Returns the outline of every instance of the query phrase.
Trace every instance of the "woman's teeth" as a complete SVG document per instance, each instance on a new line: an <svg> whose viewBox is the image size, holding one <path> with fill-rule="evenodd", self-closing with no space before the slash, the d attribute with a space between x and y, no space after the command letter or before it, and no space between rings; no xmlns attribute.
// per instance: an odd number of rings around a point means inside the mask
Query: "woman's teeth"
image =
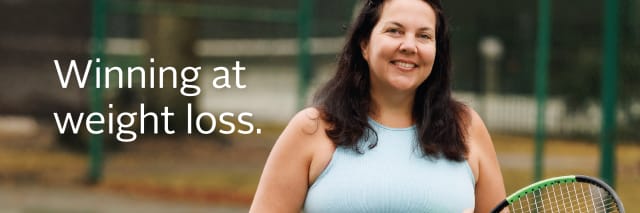
<svg viewBox="0 0 640 213"><path fill-rule="evenodd" d="M411 63L399 62L395 62L394 64L400 67L409 69L417 67L416 66L416 65Z"/></svg>

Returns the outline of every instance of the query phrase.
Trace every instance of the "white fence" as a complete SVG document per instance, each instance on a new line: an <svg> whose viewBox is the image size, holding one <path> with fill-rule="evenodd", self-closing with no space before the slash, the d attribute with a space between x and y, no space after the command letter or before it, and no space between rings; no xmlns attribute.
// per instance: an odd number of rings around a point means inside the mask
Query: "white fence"
<svg viewBox="0 0 640 213"><path fill-rule="evenodd" d="M473 108L479 113L490 130L497 131L523 133L531 133L535 132L536 118L536 99L532 96L508 95L496 95L492 96L476 95L468 93L456 93L455 96ZM599 106L592 104L586 110L576 111L569 110L563 100L556 98L552 98L547 101L545 116L545 127L548 134L596 134L600 131L601 119L601 112Z"/></svg>

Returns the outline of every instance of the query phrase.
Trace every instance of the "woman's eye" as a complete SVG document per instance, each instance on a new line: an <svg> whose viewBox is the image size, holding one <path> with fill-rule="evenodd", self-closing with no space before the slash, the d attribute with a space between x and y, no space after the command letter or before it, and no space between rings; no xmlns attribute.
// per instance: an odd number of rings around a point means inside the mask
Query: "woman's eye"
<svg viewBox="0 0 640 213"><path fill-rule="evenodd" d="M389 33L395 34L399 34L400 32L400 30L393 28L389 29L386 31Z"/></svg>
<svg viewBox="0 0 640 213"><path fill-rule="evenodd" d="M429 34L421 34L420 33L419 38L427 40L432 38L431 37Z"/></svg>

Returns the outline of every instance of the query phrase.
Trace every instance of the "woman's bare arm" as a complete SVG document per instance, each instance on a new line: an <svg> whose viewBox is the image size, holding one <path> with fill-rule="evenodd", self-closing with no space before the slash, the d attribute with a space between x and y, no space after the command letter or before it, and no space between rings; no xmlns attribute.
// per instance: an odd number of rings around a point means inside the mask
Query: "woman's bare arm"
<svg viewBox="0 0 640 213"><path fill-rule="evenodd" d="M469 142L471 140L470 151L474 158L477 159L477 179L475 193L475 212L488 212L506 197L503 179L500 169L496 154L491 138L485 125L479 115L474 110L469 110L471 117L471 124L469 130Z"/></svg>
<svg viewBox="0 0 640 213"><path fill-rule="evenodd" d="M269 212L300 212L305 198L309 183L309 169L313 155L313 142L322 131L318 131L317 110L313 108L308 108L295 115L276 142L268 158L265 166L251 207L250 212L254 213Z"/></svg>

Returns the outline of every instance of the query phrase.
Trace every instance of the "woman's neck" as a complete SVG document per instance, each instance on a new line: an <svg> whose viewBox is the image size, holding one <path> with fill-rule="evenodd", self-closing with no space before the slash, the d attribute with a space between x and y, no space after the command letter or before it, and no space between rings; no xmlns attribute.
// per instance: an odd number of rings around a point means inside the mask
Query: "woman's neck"
<svg viewBox="0 0 640 213"><path fill-rule="evenodd" d="M389 90L375 89L373 87L370 94L372 99L372 110L370 114L370 117L379 123L389 127L400 128L408 127L414 124L412 116L412 111L415 92L402 92Z"/></svg>

